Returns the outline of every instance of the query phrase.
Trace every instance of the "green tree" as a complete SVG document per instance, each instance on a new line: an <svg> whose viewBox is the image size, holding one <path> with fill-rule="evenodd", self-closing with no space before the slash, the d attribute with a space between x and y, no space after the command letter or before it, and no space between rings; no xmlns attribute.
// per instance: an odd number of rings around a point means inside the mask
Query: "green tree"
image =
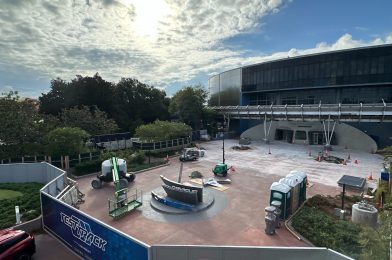
<svg viewBox="0 0 392 260"><path fill-rule="evenodd" d="M86 148L84 144L85 139L89 136L87 132L79 128L64 127L62 128L57 128L51 131L46 135L47 153L51 155L67 155L80 153L85 152Z"/></svg>
<svg viewBox="0 0 392 260"><path fill-rule="evenodd" d="M39 97L40 105L40 112L47 114L57 115L64 109L71 108L76 106L80 107L85 106L91 107L96 106L101 110L106 112L111 116L115 115L114 106L115 102L114 91L115 85L112 83L105 80L97 73L92 77L83 77L78 75L70 83L58 78L51 81L51 90L47 93Z"/></svg>
<svg viewBox="0 0 392 260"><path fill-rule="evenodd" d="M83 129L91 135L96 135L112 133L118 131L118 127L116 123L113 119L109 119L106 113L95 107L91 109L87 106L82 106L81 108L75 107L67 109L63 109L60 114L60 118L62 123L65 127L77 127Z"/></svg>
<svg viewBox="0 0 392 260"><path fill-rule="evenodd" d="M183 122L191 126L195 129L199 128L202 122L203 116L203 109L206 102L207 95L207 91L200 85L196 86L189 86L184 88L180 90L172 97L169 108L169 111L172 117L177 118Z"/></svg>
<svg viewBox="0 0 392 260"><path fill-rule="evenodd" d="M0 98L0 142L4 147L0 150L4 151L8 150L7 154L0 154L3 156L10 156L23 155L28 152L28 144L37 142L40 133L38 130L40 122L40 118L35 108L31 103L20 100L17 92L12 92L3 94Z"/></svg>
<svg viewBox="0 0 392 260"><path fill-rule="evenodd" d="M166 120L169 116L168 110L169 102L165 92L140 82L136 79L128 78L124 78L116 84L103 80L98 73L91 77L76 76L70 83L58 78L51 81L51 90L47 93L39 97L40 105L40 112L44 114L49 114L57 116L65 109L87 106L92 111L96 111L95 107L108 114L108 118L114 119L116 123L122 131L129 131L133 132L136 127L144 123L150 123L157 119Z"/></svg>
<svg viewBox="0 0 392 260"><path fill-rule="evenodd" d="M168 100L165 98L166 94L165 92L140 82L136 79L128 78L123 78L116 85L115 91L116 101L115 115L113 116L120 127L121 128L133 132L136 127L144 123L150 123L156 120L164 120L168 118Z"/></svg>
<svg viewBox="0 0 392 260"><path fill-rule="evenodd" d="M183 123L180 123L156 120L155 122L150 124L144 125L137 127L135 132L135 136L140 138L144 141L157 141L173 139L178 138L190 136L189 135L191 131L191 127Z"/></svg>

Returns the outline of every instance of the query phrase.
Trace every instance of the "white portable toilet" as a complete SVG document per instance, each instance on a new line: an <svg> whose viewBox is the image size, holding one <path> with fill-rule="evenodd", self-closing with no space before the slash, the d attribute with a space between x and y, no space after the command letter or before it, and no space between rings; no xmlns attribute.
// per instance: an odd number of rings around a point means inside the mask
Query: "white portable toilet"
<svg viewBox="0 0 392 260"><path fill-rule="evenodd" d="M300 179L302 179L300 186L300 193L299 204L301 205L306 199L307 181L307 174L301 171L297 170L292 170L294 171L290 171L290 173L285 177L291 177L294 175L299 176Z"/></svg>
<svg viewBox="0 0 392 260"><path fill-rule="evenodd" d="M291 204L290 210L290 214L294 213L297 209L299 207L300 201L300 185L302 180L299 176L295 175L291 175L293 176L286 177L279 180L279 183L282 183L288 185L291 189L291 201L290 206Z"/></svg>

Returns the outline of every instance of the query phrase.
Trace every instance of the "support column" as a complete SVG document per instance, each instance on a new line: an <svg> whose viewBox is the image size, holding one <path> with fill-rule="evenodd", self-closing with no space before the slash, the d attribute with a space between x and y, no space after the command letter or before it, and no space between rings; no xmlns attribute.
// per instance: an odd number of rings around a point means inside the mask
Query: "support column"
<svg viewBox="0 0 392 260"><path fill-rule="evenodd" d="M325 150L332 150L331 144L331 140L333 135L336 124L336 121L330 119L330 115L328 116L327 125L327 130L325 125L325 121L326 120L322 121L324 129L324 134L326 142L325 147L324 145ZM332 131L330 131L330 122L333 121L333 124Z"/></svg>
<svg viewBox="0 0 392 260"><path fill-rule="evenodd" d="M264 119L264 139L265 143L269 144L269 136L272 123L272 120L269 121L268 131L267 129L267 125L268 123L267 119L267 115L265 112Z"/></svg>

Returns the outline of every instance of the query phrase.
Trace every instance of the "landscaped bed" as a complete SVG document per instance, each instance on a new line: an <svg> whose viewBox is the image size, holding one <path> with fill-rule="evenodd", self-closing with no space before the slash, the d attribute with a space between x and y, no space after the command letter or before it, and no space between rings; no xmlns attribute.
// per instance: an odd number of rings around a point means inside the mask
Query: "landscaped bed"
<svg viewBox="0 0 392 260"><path fill-rule="evenodd" d="M0 214L0 229L8 228L15 225L16 221L15 212L15 206L19 206L22 216L21 221L27 221L33 219L39 216L41 211L40 208L40 198L39 191L43 186L43 184L37 183L0 183L0 203L1 207Z"/></svg>
<svg viewBox="0 0 392 260"><path fill-rule="evenodd" d="M385 231L384 227L374 230L364 225L353 223L350 219L352 205L361 199L357 196L345 196L345 207L346 215L345 220L341 220L335 214L335 208L340 208L341 204L341 195L334 197L328 196L316 195L308 200L292 219L292 225L295 230L317 247L327 247L354 258L355 259L388 259L388 241L380 237L380 233Z"/></svg>

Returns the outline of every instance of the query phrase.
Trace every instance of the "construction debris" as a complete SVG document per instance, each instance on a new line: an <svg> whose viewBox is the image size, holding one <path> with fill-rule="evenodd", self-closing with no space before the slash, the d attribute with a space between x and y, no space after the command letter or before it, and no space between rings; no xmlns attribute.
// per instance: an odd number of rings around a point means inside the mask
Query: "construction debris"
<svg viewBox="0 0 392 260"><path fill-rule="evenodd" d="M188 176L193 179L197 178L201 178L204 176L198 171L194 171Z"/></svg>

